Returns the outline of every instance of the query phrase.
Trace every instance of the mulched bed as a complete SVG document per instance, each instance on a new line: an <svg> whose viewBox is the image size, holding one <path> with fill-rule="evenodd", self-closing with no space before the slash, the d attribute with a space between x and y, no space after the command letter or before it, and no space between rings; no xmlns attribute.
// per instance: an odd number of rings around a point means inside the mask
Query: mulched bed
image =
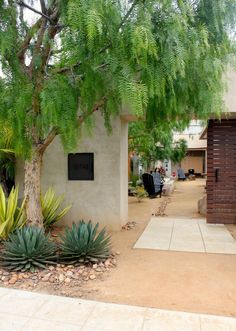
<svg viewBox="0 0 236 331"><path fill-rule="evenodd" d="M68 265L58 264L54 266L50 266L46 269L39 270L33 273L29 272L10 272L5 269L0 268L0 286L17 288L26 290L37 291L43 290L45 292L61 295L76 296L83 296L83 284L89 281L93 281L97 279L102 279L105 274L109 273L111 269L115 268L117 264L117 258L120 253L118 252L112 254L110 258L103 262L97 264L73 266L74 265ZM76 291L72 290L76 288Z"/></svg>

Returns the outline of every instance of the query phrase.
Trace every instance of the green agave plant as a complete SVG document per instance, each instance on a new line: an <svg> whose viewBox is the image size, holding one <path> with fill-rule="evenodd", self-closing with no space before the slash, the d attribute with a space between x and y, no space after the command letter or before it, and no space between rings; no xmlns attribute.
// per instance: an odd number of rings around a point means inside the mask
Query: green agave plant
<svg viewBox="0 0 236 331"><path fill-rule="evenodd" d="M25 224L26 220L24 213L24 209L25 201L24 199L23 201L20 208L17 206L18 200L18 187L15 188L13 187L8 198L6 198L6 197L3 190L1 186L0 187L0 238L2 239L6 239L9 235L9 234L15 230L15 229L20 228Z"/></svg>
<svg viewBox="0 0 236 331"><path fill-rule="evenodd" d="M51 226L55 223L59 221L70 209L72 205L70 205L63 209L62 211L58 212L59 209L61 204L65 197L61 196L57 197L56 198L54 190L50 187L45 194L44 196L41 196L42 213L43 213L44 224L45 228L47 228Z"/></svg>
<svg viewBox="0 0 236 331"><path fill-rule="evenodd" d="M29 271L34 272L38 268L46 268L46 264L55 264L57 257L56 253L57 247L55 243L51 239L49 234L45 235L44 230L39 228L33 227L25 227L18 229L13 233L9 235L9 239L4 242L4 248L0 255L1 265L6 268L10 270L19 271Z"/></svg>
<svg viewBox="0 0 236 331"><path fill-rule="evenodd" d="M94 262L103 261L110 256L111 250L111 238L106 232L105 228L99 232L98 231L99 224L97 223L94 227L91 221L86 224L82 219L77 225L73 223L72 228L67 228L64 234L61 238L60 249L60 257L63 262L72 264Z"/></svg>

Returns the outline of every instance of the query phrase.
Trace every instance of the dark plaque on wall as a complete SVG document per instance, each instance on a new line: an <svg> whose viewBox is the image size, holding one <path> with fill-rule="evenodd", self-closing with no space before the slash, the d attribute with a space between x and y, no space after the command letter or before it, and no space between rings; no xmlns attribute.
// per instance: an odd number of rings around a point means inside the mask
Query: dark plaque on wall
<svg viewBox="0 0 236 331"><path fill-rule="evenodd" d="M92 153L77 153L73 154L71 153L69 154L68 155L68 179L71 180L94 180L94 154Z"/></svg>

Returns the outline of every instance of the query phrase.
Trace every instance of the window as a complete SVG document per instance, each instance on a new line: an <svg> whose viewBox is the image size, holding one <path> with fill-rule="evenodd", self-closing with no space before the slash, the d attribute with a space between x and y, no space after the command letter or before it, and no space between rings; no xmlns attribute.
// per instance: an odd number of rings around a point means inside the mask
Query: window
<svg viewBox="0 0 236 331"><path fill-rule="evenodd" d="M68 154L68 180L94 180L94 154L92 153L72 153Z"/></svg>

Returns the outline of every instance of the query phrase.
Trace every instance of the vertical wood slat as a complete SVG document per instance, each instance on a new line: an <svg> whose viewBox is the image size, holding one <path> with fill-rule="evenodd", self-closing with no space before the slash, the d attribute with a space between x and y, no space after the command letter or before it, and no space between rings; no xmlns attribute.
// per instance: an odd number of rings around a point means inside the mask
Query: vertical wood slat
<svg viewBox="0 0 236 331"><path fill-rule="evenodd" d="M221 122L213 120L209 121L207 136L207 216L207 223L216 223L225 224L236 223L236 120L221 120ZM216 181L216 171L218 171L218 181Z"/></svg>

